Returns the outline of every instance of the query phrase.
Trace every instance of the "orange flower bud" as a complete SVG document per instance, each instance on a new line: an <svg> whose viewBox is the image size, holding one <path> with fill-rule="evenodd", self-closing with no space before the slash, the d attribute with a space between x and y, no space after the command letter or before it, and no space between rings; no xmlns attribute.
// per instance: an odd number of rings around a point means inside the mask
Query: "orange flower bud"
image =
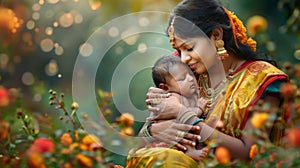
<svg viewBox="0 0 300 168"><path fill-rule="evenodd" d="M93 134L88 134L90 135L86 135L82 140L82 143L87 146L89 146L94 143L98 143L102 144L100 139L95 135Z"/></svg>
<svg viewBox="0 0 300 168"><path fill-rule="evenodd" d="M91 159L92 158L90 158L83 154L78 154L76 157L77 161L83 166L88 167L92 167L93 163Z"/></svg>
<svg viewBox="0 0 300 168"><path fill-rule="evenodd" d="M129 127L126 127L122 129L121 128L120 133L123 135L131 136L135 133L134 132L133 128Z"/></svg>
<svg viewBox="0 0 300 168"><path fill-rule="evenodd" d="M251 119L251 122L253 126L257 128L261 128L264 124L265 122L268 118L268 113L264 112L262 113L254 113Z"/></svg>
<svg viewBox="0 0 300 168"><path fill-rule="evenodd" d="M120 117L119 121L120 123L124 123L125 127L130 127L134 122L134 118L132 114L128 113L123 113Z"/></svg>
<svg viewBox="0 0 300 168"><path fill-rule="evenodd" d="M217 147L216 152L215 150L215 155L218 162L220 164L224 165L229 163L231 159L230 153L229 152L227 148L223 147Z"/></svg>
<svg viewBox="0 0 300 168"><path fill-rule="evenodd" d="M70 134L66 133L64 133L60 138L61 143L64 145L68 145L72 144L72 136L71 138Z"/></svg>
<svg viewBox="0 0 300 168"><path fill-rule="evenodd" d="M4 121L0 120L0 137L1 139L5 139L7 137L10 130L10 127L8 123Z"/></svg>
<svg viewBox="0 0 300 168"><path fill-rule="evenodd" d="M256 144L253 144L250 149L249 156L250 159L253 159L258 153L258 148Z"/></svg>

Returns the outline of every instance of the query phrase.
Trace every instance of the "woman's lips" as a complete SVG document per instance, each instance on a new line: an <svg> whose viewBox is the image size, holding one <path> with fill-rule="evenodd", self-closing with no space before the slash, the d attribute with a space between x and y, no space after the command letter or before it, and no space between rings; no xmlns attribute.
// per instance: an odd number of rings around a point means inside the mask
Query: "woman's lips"
<svg viewBox="0 0 300 168"><path fill-rule="evenodd" d="M194 64L190 64L189 67L194 70L197 68L197 63L192 63Z"/></svg>

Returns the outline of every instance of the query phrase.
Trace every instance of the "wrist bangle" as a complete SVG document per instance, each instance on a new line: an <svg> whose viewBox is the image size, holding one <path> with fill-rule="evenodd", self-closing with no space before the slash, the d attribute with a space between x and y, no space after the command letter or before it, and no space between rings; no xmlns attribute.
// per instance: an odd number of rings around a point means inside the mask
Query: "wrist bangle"
<svg viewBox="0 0 300 168"><path fill-rule="evenodd" d="M202 118L198 118L192 122L191 125L195 125L200 122L205 120Z"/></svg>
<svg viewBox="0 0 300 168"><path fill-rule="evenodd" d="M146 143L151 143L155 141L156 141L156 139L152 137L149 131L149 129L153 123L154 122L149 122L146 127L146 129L145 127L141 133L142 138L143 138Z"/></svg>
<svg viewBox="0 0 300 168"><path fill-rule="evenodd" d="M149 128L152 126L153 122L151 121L147 124L146 129L146 135L150 137L151 137L151 135L149 131Z"/></svg>

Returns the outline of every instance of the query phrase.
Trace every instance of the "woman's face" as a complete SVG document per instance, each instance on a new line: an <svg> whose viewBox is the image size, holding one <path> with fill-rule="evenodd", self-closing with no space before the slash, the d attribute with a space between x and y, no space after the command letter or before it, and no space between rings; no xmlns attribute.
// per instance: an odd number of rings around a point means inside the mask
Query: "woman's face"
<svg viewBox="0 0 300 168"><path fill-rule="evenodd" d="M215 64L217 60L216 52L216 48L214 47L213 42L214 42L212 38L210 39L206 37L199 37L182 39L176 36L175 37L175 48L181 52L181 60L189 65L193 72L198 73L196 74L201 74L205 72Z"/></svg>

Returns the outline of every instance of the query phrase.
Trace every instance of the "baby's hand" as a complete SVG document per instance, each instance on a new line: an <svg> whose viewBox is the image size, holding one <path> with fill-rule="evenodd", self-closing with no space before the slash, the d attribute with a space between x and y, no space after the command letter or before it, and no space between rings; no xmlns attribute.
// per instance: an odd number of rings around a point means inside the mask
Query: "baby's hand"
<svg viewBox="0 0 300 168"><path fill-rule="evenodd" d="M203 98L199 98L197 104L197 105L199 108L200 109L199 112L200 115L203 114L204 110L205 111L208 101L207 100Z"/></svg>

